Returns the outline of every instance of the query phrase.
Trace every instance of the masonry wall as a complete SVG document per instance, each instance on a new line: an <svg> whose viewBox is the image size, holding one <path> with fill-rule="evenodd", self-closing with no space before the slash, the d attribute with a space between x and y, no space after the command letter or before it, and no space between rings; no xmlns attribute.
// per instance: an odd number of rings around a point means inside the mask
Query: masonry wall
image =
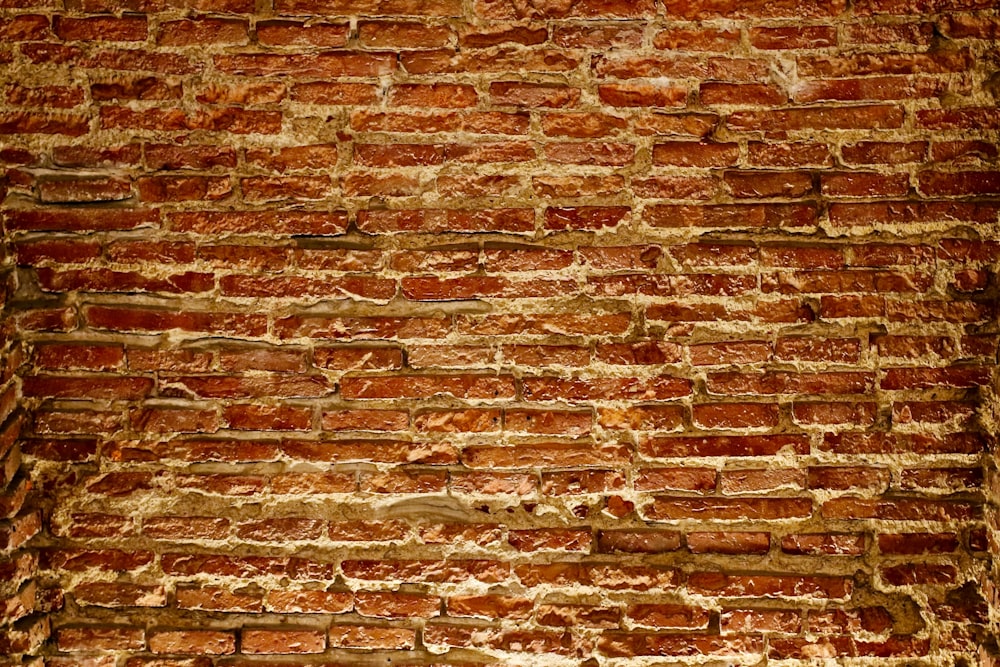
<svg viewBox="0 0 1000 667"><path fill-rule="evenodd" d="M995 428L989 388L996 378L1000 191L1000 15L990 0L0 0L0 159L4 166L5 299L0 394L0 650L10 664L177 667L276 665L542 665L615 666L848 664L971 667L995 654Z"/></svg>

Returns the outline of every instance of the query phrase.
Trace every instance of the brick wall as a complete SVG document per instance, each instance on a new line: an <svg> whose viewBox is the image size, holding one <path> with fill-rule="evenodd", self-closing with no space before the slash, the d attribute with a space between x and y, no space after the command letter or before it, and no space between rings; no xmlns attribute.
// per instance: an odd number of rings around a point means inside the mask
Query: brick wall
<svg viewBox="0 0 1000 667"><path fill-rule="evenodd" d="M861 664L970 667L990 663L996 550L988 388L996 374L1000 113L1000 15L992 0L0 0L0 155L6 180L2 217L6 247L0 443L0 573L0 651L15 665L41 655L46 666L187 667L274 665L551 665L804 664L816 658L869 658Z"/></svg>

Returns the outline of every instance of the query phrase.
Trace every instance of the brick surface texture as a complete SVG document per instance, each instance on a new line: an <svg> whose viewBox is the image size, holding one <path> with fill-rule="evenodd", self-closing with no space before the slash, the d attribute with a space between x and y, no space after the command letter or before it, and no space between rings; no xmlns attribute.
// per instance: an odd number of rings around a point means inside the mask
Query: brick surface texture
<svg viewBox="0 0 1000 667"><path fill-rule="evenodd" d="M1000 7L995 0L0 0L0 626L0 665L112 667L445 666L622 667L856 665L971 667L996 665L998 527L996 462L1000 163Z"/></svg>

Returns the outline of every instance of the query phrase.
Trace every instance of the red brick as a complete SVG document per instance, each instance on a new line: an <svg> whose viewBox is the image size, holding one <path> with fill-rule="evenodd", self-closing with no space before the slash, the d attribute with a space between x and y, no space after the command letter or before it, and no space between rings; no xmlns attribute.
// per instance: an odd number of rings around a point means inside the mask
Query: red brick
<svg viewBox="0 0 1000 667"><path fill-rule="evenodd" d="M805 597L821 599L844 599L850 596L853 586L853 579L833 576L783 575L745 575L739 574L731 575L719 572L695 572L688 576L688 589L695 593L739 597Z"/></svg>
<svg viewBox="0 0 1000 667"><path fill-rule="evenodd" d="M645 210L645 221L652 226L668 228L672 227L741 228L792 228L807 227L815 223L817 214L815 207L811 204L724 204L722 205L690 206L686 205L657 205L647 206Z"/></svg>
<svg viewBox="0 0 1000 667"><path fill-rule="evenodd" d="M462 198L479 197L490 195L501 195L523 189L518 176L493 175L477 176L461 176L439 175L436 180L436 185L438 193L445 198L452 197Z"/></svg>
<svg viewBox="0 0 1000 667"><path fill-rule="evenodd" d="M751 632L761 632L798 633L802 624L798 611L782 610L746 609L724 610L720 615L720 626L723 634L739 634Z"/></svg>
<svg viewBox="0 0 1000 667"><path fill-rule="evenodd" d="M390 93L389 100L393 106L435 107L442 108L462 108L475 106L478 98L476 91L472 86L452 84L432 84L428 85L410 84L401 84L393 87Z"/></svg>
<svg viewBox="0 0 1000 667"><path fill-rule="evenodd" d="M898 43L920 45L929 45L934 33L934 25L929 22L912 22L908 23L891 24L879 23L870 24L868 23L850 24L846 32L847 43L880 44L889 44Z"/></svg>
<svg viewBox="0 0 1000 667"><path fill-rule="evenodd" d="M301 495L315 493L349 493L357 489L357 482L354 474L346 473L289 473L273 477L271 483L272 490L278 494Z"/></svg>
<svg viewBox="0 0 1000 667"><path fill-rule="evenodd" d="M100 583L87 583L73 589L73 597L79 604L106 607L161 607L166 605L166 595L162 586L145 586L130 584Z"/></svg>
<svg viewBox="0 0 1000 667"><path fill-rule="evenodd" d="M179 98L183 92L180 85L173 84L166 80L153 77L142 77L131 79L119 80L109 83L92 83L91 88L91 97L95 100L166 100Z"/></svg>
<svg viewBox="0 0 1000 667"><path fill-rule="evenodd" d="M280 102L285 97L286 91L285 85L277 82L256 82L222 86L211 84L204 88L200 89L196 97L197 101L207 104L237 104L256 105Z"/></svg>
<svg viewBox="0 0 1000 667"><path fill-rule="evenodd" d="M771 404L747 403L696 404L692 409L692 419L694 424L704 429L728 429L769 428L777 426L779 418L778 406Z"/></svg>
<svg viewBox="0 0 1000 667"><path fill-rule="evenodd" d="M416 472L405 470L399 470L391 472L375 474L363 474L361 478L361 490L376 493L414 494L443 492L447 483L447 477L445 473L436 471L428 472Z"/></svg>
<svg viewBox="0 0 1000 667"><path fill-rule="evenodd" d="M235 637L233 633L207 630L163 630L151 632L148 639L150 651L154 653L171 654L206 655L223 655L235 653Z"/></svg>
<svg viewBox="0 0 1000 667"><path fill-rule="evenodd" d="M71 180L50 180L39 183L38 190L41 201L48 203L87 203L110 202L128 199L132 196L130 181L108 178L88 178Z"/></svg>
<svg viewBox="0 0 1000 667"><path fill-rule="evenodd" d="M758 637L723 637L703 635L629 633L617 631L603 633L598 643L598 648L601 653L613 658L640 656L677 656L698 655L733 656L758 655L763 651L762 640Z"/></svg>
<svg viewBox="0 0 1000 667"><path fill-rule="evenodd" d="M708 382L709 390L715 393L731 395L750 394L780 394L797 393L820 394L840 394L863 393L873 385L872 374L861 372L794 373L779 371L760 374L752 374L732 372L709 373Z"/></svg>
<svg viewBox="0 0 1000 667"><path fill-rule="evenodd" d="M372 650L401 650L412 649L415 643L416 633L413 629L392 627L385 627L361 625L338 625L331 626L329 633L329 645L333 647L350 648Z"/></svg>
<svg viewBox="0 0 1000 667"><path fill-rule="evenodd" d="M576 551L589 552L592 538L590 530L580 529L529 529L527 530L513 530L509 532L508 542L518 551L527 552L556 550L561 551Z"/></svg>
<svg viewBox="0 0 1000 667"><path fill-rule="evenodd" d="M355 609L361 616L384 618L430 618L440 614L441 601L438 597L417 594L364 592L358 592L355 598Z"/></svg>
<svg viewBox="0 0 1000 667"><path fill-rule="evenodd" d="M189 539L208 539L227 535L230 522L226 519L209 517L188 516L178 517L150 517L143 522L143 534L154 539L182 540Z"/></svg>
<svg viewBox="0 0 1000 667"><path fill-rule="evenodd" d="M691 382L686 379L668 376L659 376L650 379L628 378L607 378L595 380L576 380L551 377L525 378L523 385L523 392L526 398L533 400L562 400L571 401L602 400L615 400L627 398L654 399L660 400L683 397L691 393Z"/></svg>
<svg viewBox="0 0 1000 667"><path fill-rule="evenodd" d="M56 644L61 651L128 650L144 650L146 642L144 629L122 626L110 626L86 625L84 626L72 626L60 628L56 633Z"/></svg>
<svg viewBox="0 0 1000 667"><path fill-rule="evenodd" d="M784 104L787 100L787 94L775 86L764 84L734 84L710 82L700 84L699 93L699 98L702 104L707 105L773 106Z"/></svg>
<svg viewBox="0 0 1000 667"><path fill-rule="evenodd" d="M212 587L205 587L201 588L178 588L176 592L176 601L179 608L211 611L240 612L254 613L262 611L263 606L259 595L234 593L224 588Z"/></svg>
<svg viewBox="0 0 1000 667"><path fill-rule="evenodd" d="M573 263L573 252L562 250L552 250L530 247L526 247L522 249L496 250L486 250L485 255L486 270L491 273L510 272L523 272L565 269Z"/></svg>
<svg viewBox="0 0 1000 667"><path fill-rule="evenodd" d="M925 389L939 387L973 387L985 385L989 382L989 372L987 368L979 366L956 366L947 368L896 368L886 370L880 384L883 389L897 390L902 389Z"/></svg>
<svg viewBox="0 0 1000 667"><path fill-rule="evenodd" d="M687 534L686 539L688 549L693 553L744 554L766 554L770 547L770 534L765 532L697 532ZM707 617L703 622L707 624Z"/></svg>
<svg viewBox="0 0 1000 667"><path fill-rule="evenodd" d="M235 134L277 134L281 129L281 112L257 110L247 110L228 107L221 107L189 115L177 110L164 111L153 109L140 113L126 107L103 106L100 111L100 124L103 129L131 129L151 131L176 131L199 130L227 132Z"/></svg>
<svg viewBox="0 0 1000 667"><path fill-rule="evenodd" d="M681 349L678 345L666 342L650 341L650 342L599 344L595 351L595 358L605 363L617 365L657 365L665 363L676 363L681 361Z"/></svg>
<svg viewBox="0 0 1000 667"><path fill-rule="evenodd" d="M463 453L462 460L465 465L473 469L512 468L528 468L553 465L581 467L597 467L627 463L630 458L628 452L621 446L607 446L596 448L588 444L581 445L564 443L543 443L530 446L502 446L480 445L467 447Z"/></svg>
<svg viewBox="0 0 1000 667"><path fill-rule="evenodd" d="M550 143L545 145L544 154L547 159L555 163L603 166L621 166L631 163L635 156L635 148L632 144L617 143L573 142L575 143Z"/></svg>
<svg viewBox="0 0 1000 667"><path fill-rule="evenodd" d="M249 654L301 654L322 653L326 647L326 632L322 630L294 629L283 626L279 629L244 628L241 633L241 652Z"/></svg>
<svg viewBox="0 0 1000 667"><path fill-rule="evenodd" d="M557 0L543 0L526 5L510 0L477 0L475 6L477 15L487 19L525 19L606 18L652 18L655 14L655 7L652 0L582 0L572 3L561 2Z"/></svg>
<svg viewBox="0 0 1000 667"><path fill-rule="evenodd" d="M237 526L236 534L240 539L253 542L283 542L292 541L315 540L323 533L323 522L318 520L299 518L284 518L280 519L271 519L242 523Z"/></svg>
<svg viewBox="0 0 1000 667"><path fill-rule="evenodd" d="M653 43L654 47L658 49L699 51L720 52L732 51L738 47L740 39L740 34L738 30L709 28L673 28L659 32L654 36Z"/></svg>
<svg viewBox="0 0 1000 667"><path fill-rule="evenodd" d="M541 626L560 627L613 628L618 627L621 615L621 610L614 607L604 607L593 605L546 604L538 606L537 621Z"/></svg>
<svg viewBox="0 0 1000 667"><path fill-rule="evenodd" d="M832 100L844 101L857 100L895 100L915 98L931 98L938 97L946 91L946 85L940 79L928 77L883 76L885 77L871 77L812 80L795 89L794 97L797 102L807 103Z"/></svg>
<svg viewBox="0 0 1000 667"><path fill-rule="evenodd" d="M436 524L420 529L420 540L426 544L451 544L460 543L482 547L498 544L504 540L504 531L498 524L459 524Z"/></svg>
<svg viewBox="0 0 1000 667"><path fill-rule="evenodd" d="M506 580L510 571L509 564L485 560L452 560L445 562L421 560L397 561L347 560L341 564L345 576L352 579L409 582L446 582L457 583L472 579L485 583L496 583Z"/></svg>
<svg viewBox="0 0 1000 667"><path fill-rule="evenodd" d="M358 77L387 75L395 69L395 59L384 53L363 53L344 51L315 54L301 54L287 55L269 54L219 55L214 57L215 66L219 71L234 75L251 76L289 76L336 77L353 76Z"/></svg>
<svg viewBox="0 0 1000 667"><path fill-rule="evenodd" d="M630 215L631 211L628 207L577 207L575 208L546 208L545 213L545 228L551 230L578 229L593 230L617 226Z"/></svg>
<svg viewBox="0 0 1000 667"><path fill-rule="evenodd" d="M461 3L456 0L434 0L430 2L418 0L279 0L275 8L282 13L293 14L317 14L350 15L355 14L372 15L457 16L461 16Z"/></svg>
<svg viewBox="0 0 1000 667"><path fill-rule="evenodd" d="M557 25L553 33L553 42L559 46L566 48L591 48L604 49L616 47L626 47L637 48L641 46L642 40L642 28L629 25L623 26L605 25Z"/></svg>
<svg viewBox="0 0 1000 667"><path fill-rule="evenodd" d="M504 430L511 432L522 432L538 434L559 435L574 437L584 435L591 431L592 414L588 411L519 410L507 409L504 416Z"/></svg>
<svg viewBox="0 0 1000 667"><path fill-rule="evenodd" d="M320 339L342 339L371 340L399 338L440 338L446 335L452 325L449 319L440 317L374 317L346 318L315 316L290 316L276 320L275 329L287 337L304 336ZM339 363L359 363L355 362L340 361ZM351 359L357 359L356 355L352 354Z"/></svg>
<svg viewBox="0 0 1000 667"><path fill-rule="evenodd" d="M953 520L965 520L981 516L983 507L974 503L943 500L874 498L870 499L846 497L826 501L822 507L822 517L827 518L840 518L852 520L874 519L927 521L938 522Z"/></svg>
<svg viewBox="0 0 1000 667"><path fill-rule="evenodd" d="M815 57L800 58L798 62L800 75L811 77L816 76L840 77L854 75L944 73L966 71L971 65L971 54L963 48L951 51L932 53L894 53Z"/></svg>
<svg viewBox="0 0 1000 667"><path fill-rule="evenodd" d="M833 163L828 145L805 142L772 143L758 142L749 142L748 147L748 156L750 164L770 167L785 168L808 166L812 165L829 166ZM844 146L845 158L848 148Z"/></svg>
<svg viewBox="0 0 1000 667"><path fill-rule="evenodd" d="M506 25L502 24L496 27L490 26L479 27L470 26L462 31L459 40L461 46L467 48L485 48L505 44L515 43L530 46L544 43L548 38L548 29L543 26L530 26Z"/></svg>
<svg viewBox="0 0 1000 667"><path fill-rule="evenodd" d="M294 100L307 103L326 105L356 105L375 104L379 98L379 91L377 87L370 84L338 82L311 82L293 85L291 96Z"/></svg>
<svg viewBox="0 0 1000 667"><path fill-rule="evenodd" d="M919 469L907 469L902 472L899 487L907 489L923 489L942 488L951 490L974 489L982 486L983 477L980 470L973 468L921 468Z"/></svg>
<svg viewBox="0 0 1000 667"><path fill-rule="evenodd" d="M43 40L50 36L48 16L39 14L23 14L0 20L0 36L6 41L14 42L25 41L36 41Z"/></svg>
<svg viewBox="0 0 1000 667"><path fill-rule="evenodd" d="M598 94L601 101L606 104L615 107L656 107L665 108L685 106L688 95L687 89L681 86L672 86L648 84L600 84L598 88Z"/></svg>
<svg viewBox="0 0 1000 667"><path fill-rule="evenodd" d="M830 433L825 436L821 449L841 453L868 453L872 452L901 453L905 452L928 453L940 452L963 453L972 453L980 450L983 444L971 433L954 433L940 437L920 434L891 434L878 432L864 433L843 433Z"/></svg>
<svg viewBox="0 0 1000 667"><path fill-rule="evenodd" d="M724 175L724 181L734 197L739 198L768 198L772 197L793 198L801 197L812 192L812 178L810 174L798 172L727 171Z"/></svg>
<svg viewBox="0 0 1000 667"><path fill-rule="evenodd" d="M869 402L811 402L807 403L794 403L793 408L793 418L797 423L805 425L821 425L840 424L856 426L870 426L874 424L877 416L877 404Z"/></svg>
<svg viewBox="0 0 1000 667"><path fill-rule="evenodd" d="M472 50L459 52L446 49L428 51L408 51L402 53L401 65L409 73L415 75L461 73L495 74L524 71L547 73L554 72L564 72L576 69L580 62L579 57L556 50L538 50L526 51L511 49L494 50L489 52Z"/></svg>
<svg viewBox="0 0 1000 667"><path fill-rule="evenodd" d="M535 587L548 584L557 585L565 585L571 583L602 586L611 590L634 590L645 591L657 587L675 584L677 580L677 571L665 568L652 566L622 566L615 564L587 564L576 562L554 562L543 564L532 564L520 565L515 568L515 573L521 583L528 587Z"/></svg>
<svg viewBox="0 0 1000 667"><path fill-rule="evenodd" d="M808 517L812 514L812 501L807 498L691 498L658 497L645 509L644 516L650 521L664 521L703 518L718 520L772 520Z"/></svg>
<svg viewBox="0 0 1000 667"><path fill-rule="evenodd" d="M203 18L164 22L160 24L157 39L157 44L171 46L195 46L209 44L239 45L248 43L249 38L247 21L231 19L213 19Z"/></svg>
<svg viewBox="0 0 1000 667"><path fill-rule="evenodd" d="M372 22L365 21L358 24L358 38L360 43L369 48L398 47L403 48L431 48L447 46L452 40L453 36L452 32L447 26L439 25L427 25L417 22L390 22L386 21Z"/></svg>
<svg viewBox="0 0 1000 667"><path fill-rule="evenodd" d="M603 553L662 553L679 550L682 543L680 532L665 530L603 530L598 532L598 550Z"/></svg>
<svg viewBox="0 0 1000 667"><path fill-rule="evenodd" d="M414 428L424 432L495 432L501 430L501 410L483 410L472 409L468 410L423 412L415 415L413 420Z"/></svg>
<svg viewBox="0 0 1000 667"><path fill-rule="evenodd" d="M996 146L984 141L976 140L960 141L948 141L936 142L931 145L931 161L968 161L977 159L986 160L995 159L1000 151Z"/></svg>
<svg viewBox="0 0 1000 667"><path fill-rule="evenodd" d="M476 134L524 135L527 131L529 122L527 114L523 112L510 113L500 112L477 112L459 113L451 111L415 113L378 113L359 110L351 115L351 128L360 131L374 131L416 133L456 132L464 131Z"/></svg>
<svg viewBox="0 0 1000 667"><path fill-rule="evenodd" d="M145 398L152 389L153 382L150 378L123 376L119 377L107 376L75 377L37 375L24 378L23 392L28 396L59 398L87 398L117 400L135 400Z"/></svg>
<svg viewBox="0 0 1000 667"><path fill-rule="evenodd" d="M41 569L45 569L78 572L91 570L108 571L123 571L138 568L149 565L154 559L152 552L146 551L131 551L127 553L119 550L64 550L50 549L39 553L39 565Z"/></svg>
<svg viewBox="0 0 1000 667"><path fill-rule="evenodd" d="M732 5L704 0L687 1L677 0L665 0L665 8L668 14L690 20L725 17L730 18L756 17L765 18L785 17L794 18L819 18L836 16L846 8L845 0L780 0L776 2L765 2L761 0Z"/></svg>
<svg viewBox="0 0 1000 667"><path fill-rule="evenodd" d="M120 18L110 17L71 18L63 16L56 16L54 23L54 30L60 39L67 41L90 40L117 41L141 41L147 38L147 19L143 16L128 15Z"/></svg>
<svg viewBox="0 0 1000 667"><path fill-rule="evenodd" d="M809 450L808 439L803 436L792 435L760 436L716 436L694 437L668 437L647 439L640 444L639 451L645 455L661 458L670 457L703 456L766 456L775 454L783 450L797 454L806 454Z"/></svg>
<svg viewBox="0 0 1000 667"><path fill-rule="evenodd" d="M733 342L709 343L694 345L689 348L691 363L696 366L732 364L742 364L760 362L769 360L772 355L771 344L761 341L731 341Z"/></svg>
<svg viewBox="0 0 1000 667"><path fill-rule="evenodd" d="M653 163L659 165L690 167L721 167L735 165L739 157L739 144L725 143L677 142L655 144L653 151Z"/></svg>
<svg viewBox="0 0 1000 667"><path fill-rule="evenodd" d="M969 38L976 39L996 39L1000 34L1000 23L994 18L987 16L981 16L966 14L947 14L942 17L942 24L943 33L949 37L955 39ZM970 9L974 7L975 3L970 3Z"/></svg>
<svg viewBox="0 0 1000 667"><path fill-rule="evenodd" d="M580 89L550 84L536 84L516 82L492 82L489 89L491 102L496 105L508 105L528 107L562 107L575 106L580 99Z"/></svg>
<svg viewBox="0 0 1000 667"><path fill-rule="evenodd" d="M900 107L885 105L869 105L847 109L834 107L753 111L737 111L730 115L726 125L733 131L763 131L767 133L778 133L803 130L835 130L893 128L901 127L903 122L903 113Z"/></svg>
<svg viewBox="0 0 1000 667"><path fill-rule="evenodd" d="M477 375L453 375L447 376L411 375L375 378L347 377L341 383L341 393L348 398L379 398L428 397L438 394L448 394L462 398L478 398L482 399L512 397L514 393L513 377L505 376Z"/></svg>
<svg viewBox="0 0 1000 667"><path fill-rule="evenodd" d="M881 552L887 554L903 554L910 555L934 553L952 553L960 546L957 536L953 533L893 533L891 534L879 534L878 539L878 547Z"/></svg>
<svg viewBox="0 0 1000 667"><path fill-rule="evenodd" d="M744 493L754 493L762 491L773 491L783 489L802 489L806 487L806 475L804 471L794 468L777 468L772 470L762 469L731 469L721 471L719 482L719 488L725 495L736 495Z"/></svg>
<svg viewBox="0 0 1000 667"><path fill-rule="evenodd" d="M934 172L922 172L918 178L918 188L925 196L970 196L979 195L1000 194L1000 172L987 171L985 172L967 171L954 173Z"/></svg>
<svg viewBox="0 0 1000 667"><path fill-rule="evenodd" d="M680 405L648 406L640 405L624 409L608 408L601 408L598 412L598 421L604 428L615 429L626 429L660 431L670 431L678 429L683 423L684 411Z"/></svg>
<svg viewBox="0 0 1000 667"><path fill-rule="evenodd" d="M893 419L898 423L902 424L918 422L937 423L958 422L965 425L974 413L974 407L969 403L958 401L901 401L893 403Z"/></svg>
<svg viewBox="0 0 1000 667"><path fill-rule="evenodd" d="M425 209L421 210L361 211L358 217L358 227L367 232L388 232L424 231L431 232L456 231L505 231L514 233L532 231L535 224L533 209L512 208L508 209L464 210Z"/></svg>
<svg viewBox="0 0 1000 667"><path fill-rule="evenodd" d="M889 475L887 470L878 468L825 466L811 466L808 470L808 484L810 488L819 488L845 490L856 489L869 489L882 492L886 490L889 484Z"/></svg>
<svg viewBox="0 0 1000 667"><path fill-rule="evenodd" d="M28 87L16 85L7 90L7 100L11 105L21 106L51 108L71 108L83 103L83 88L68 86L50 86Z"/></svg>
<svg viewBox="0 0 1000 667"><path fill-rule="evenodd" d="M783 537L781 543L782 551L789 554L798 555L843 555L854 556L862 554L865 548L866 540L864 534L828 534L817 533L813 534L794 534Z"/></svg>
<svg viewBox="0 0 1000 667"><path fill-rule="evenodd" d="M272 590L267 593L264 601L264 605L268 611L283 613L302 613L337 614L351 611L354 603L354 596L349 592L331 592L319 590Z"/></svg>
<svg viewBox="0 0 1000 667"><path fill-rule="evenodd" d="M709 468L687 467L685 468L647 468L639 470L634 483L637 490L644 491L668 491L673 490L704 493L713 491L716 487L717 481L717 475L715 471Z"/></svg>
<svg viewBox="0 0 1000 667"><path fill-rule="evenodd" d="M810 49L836 46L837 42L836 31L832 26L810 26L806 27L757 27L750 30L750 43L755 48L768 50L789 49Z"/></svg>

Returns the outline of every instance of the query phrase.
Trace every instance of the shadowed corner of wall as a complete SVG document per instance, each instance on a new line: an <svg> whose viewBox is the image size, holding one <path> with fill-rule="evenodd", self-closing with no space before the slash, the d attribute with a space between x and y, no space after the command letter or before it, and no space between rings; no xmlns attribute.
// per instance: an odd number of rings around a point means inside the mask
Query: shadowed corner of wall
<svg viewBox="0 0 1000 667"><path fill-rule="evenodd" d="M0 521L0 667L42 667L43 659L34 657L38 655L50 636L51 595L41 590L35 577L38 569L38 559L32 548L42 528L42 513L33 501L32 485L22 461L19 438L23 418L14 370L20 357L19 343L7 323L10 310L8 304L17 287L14 263L5 237L0 237L3 242L0 252L0 395L14 400L0 400ZM0 176L0 204L7 194L6 179Z"/></svg>
<svg viewBox="0 0 1000 667"><path fill-rule="evenodd" d="M994 371L993 380L990 387L984 387L980 390L979 419L986 438L987 452L984 458L984 478L986 498L986 519L990 560L984 571L981 589L989 604L989 612L986 633L979 651L980 667L1000 667L1000 471L998 467L998 455L1000 446L1000 365Z"/></svg>

